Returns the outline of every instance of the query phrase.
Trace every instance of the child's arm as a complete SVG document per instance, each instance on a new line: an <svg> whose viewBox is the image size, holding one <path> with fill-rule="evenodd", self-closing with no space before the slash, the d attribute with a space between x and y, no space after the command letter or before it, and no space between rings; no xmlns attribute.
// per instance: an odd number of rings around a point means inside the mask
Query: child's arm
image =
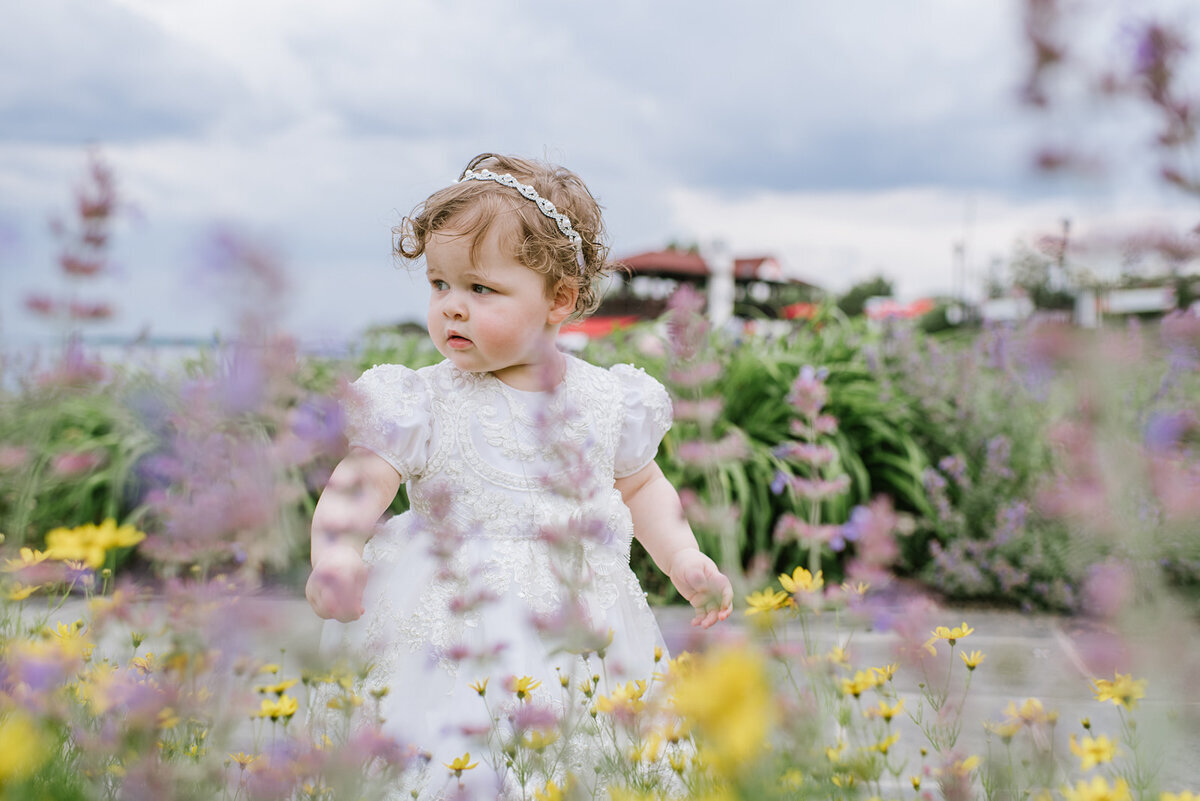
<svg viewBox="0 0 1200 801"><path fill-rule="evenodd" d="M720 572L715 563L700 551L694 535L686 519L677 492L653 461L633 475L616 480L615 485L632 514L635 535L657 565L671 580L680 594L698 610L692 624L706 628L728 617L732 608L732 587L728 578Z"/></svg>
<svg viewBox="0 0 1200 801"><path fill-rule="evenodd" d="M311 539L311 560L314 568L306 586L306 596L315 612L322 618L334 618L347 623L362 615L362 593L366 578L366 568L361 556L363 548L380 517L390 504L399 489L401 477L389 463L372 451L355 447L335 468L314 510Z"/></svg>

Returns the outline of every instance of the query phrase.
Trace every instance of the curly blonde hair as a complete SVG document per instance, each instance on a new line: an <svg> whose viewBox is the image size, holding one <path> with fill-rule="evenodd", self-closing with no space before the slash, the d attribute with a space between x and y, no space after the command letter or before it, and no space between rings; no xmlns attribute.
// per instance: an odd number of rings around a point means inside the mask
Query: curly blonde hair
<svg viewBox="0 0 1200 801"><path fill-rule="evenodd" d="M535 204L513 189L490 181L461 181L438 191L417 206L393 230L393 253L400 258L412 261L424 254L430 235L447 228L472 239L471 254L473 259L490 227L502 217L512 234L515 250L513 255L519 262L544 276L548 297L564 285L579 290L576 305L569 319L579 319L593 312L600 305L600 279L616 269L608 260L609 252L600 206L581 179L573 172L558 165L484 152L470 160L465 169L511 175L519 182L532 185L539 195L550 200L561 213L566 214L582 241L583 268L579 267L575 245L563 235L553 220L545 216Z"/></svg>

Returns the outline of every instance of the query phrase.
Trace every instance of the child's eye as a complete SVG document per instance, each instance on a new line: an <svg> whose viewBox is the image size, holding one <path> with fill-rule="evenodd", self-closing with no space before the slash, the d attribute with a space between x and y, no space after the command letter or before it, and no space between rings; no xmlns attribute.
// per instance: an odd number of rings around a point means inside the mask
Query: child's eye
<svg viewBox="0 0 1200 801"><path fill-rule="evenodd" d="M448 289L448 285L446 281L439 279L432 279L430 282L432 288L437 291L442 291Z"/></svg>
<svg viewBox="0 0 1200 801"><path fill-rule="evenodd" d="M486 286L478 284L472 284L472 291L478 294L486 294L495 291Z"/></svg>

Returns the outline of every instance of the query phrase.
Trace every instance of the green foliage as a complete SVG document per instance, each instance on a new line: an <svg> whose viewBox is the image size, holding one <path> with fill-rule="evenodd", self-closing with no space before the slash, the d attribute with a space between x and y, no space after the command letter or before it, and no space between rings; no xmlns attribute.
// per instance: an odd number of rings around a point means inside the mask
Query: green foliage
<svg viewBox="0 0 1200 801"><path fill-rule="evenodd" d="M127 387L119 381L87 388L53 385L25 387L24 392L0 394L0 447L5 453L0 490L0 529L13 543L40 546L48 529L100 522L109 517L124 523L136 523L143 511L139 505L138 461L154 448L155 439L122 399Z"/></svg>
<svg viewBox="0 0 1200 801"><path fill-rule="evenodd" d="M894 290L893 283L880 274L871 278L857 283L839 297L837 303L838 308L846 315L850 317L861 316L864 312L866 302L869 298L880 296L887 297L892 295Z"/></svg>

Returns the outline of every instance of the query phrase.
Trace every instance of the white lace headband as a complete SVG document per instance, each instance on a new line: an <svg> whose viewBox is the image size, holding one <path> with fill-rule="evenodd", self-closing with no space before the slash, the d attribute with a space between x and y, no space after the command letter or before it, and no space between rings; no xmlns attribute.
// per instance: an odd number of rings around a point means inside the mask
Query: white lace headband
<svg viewBox="0 0 1200 801"><path fill-rule="evenodd" d="M522 196L535 203L543 215L550 219L554 220L561 233L573 244L576 254L576 261L582 275L585 266L582 237L575 231L569 218L558 210L550 200L539 195L533 186L519 182L510 174L497 174L487 169L476 170L466 169L458 182L471 180L484 181L492 181L517 190Z"/></svg>

